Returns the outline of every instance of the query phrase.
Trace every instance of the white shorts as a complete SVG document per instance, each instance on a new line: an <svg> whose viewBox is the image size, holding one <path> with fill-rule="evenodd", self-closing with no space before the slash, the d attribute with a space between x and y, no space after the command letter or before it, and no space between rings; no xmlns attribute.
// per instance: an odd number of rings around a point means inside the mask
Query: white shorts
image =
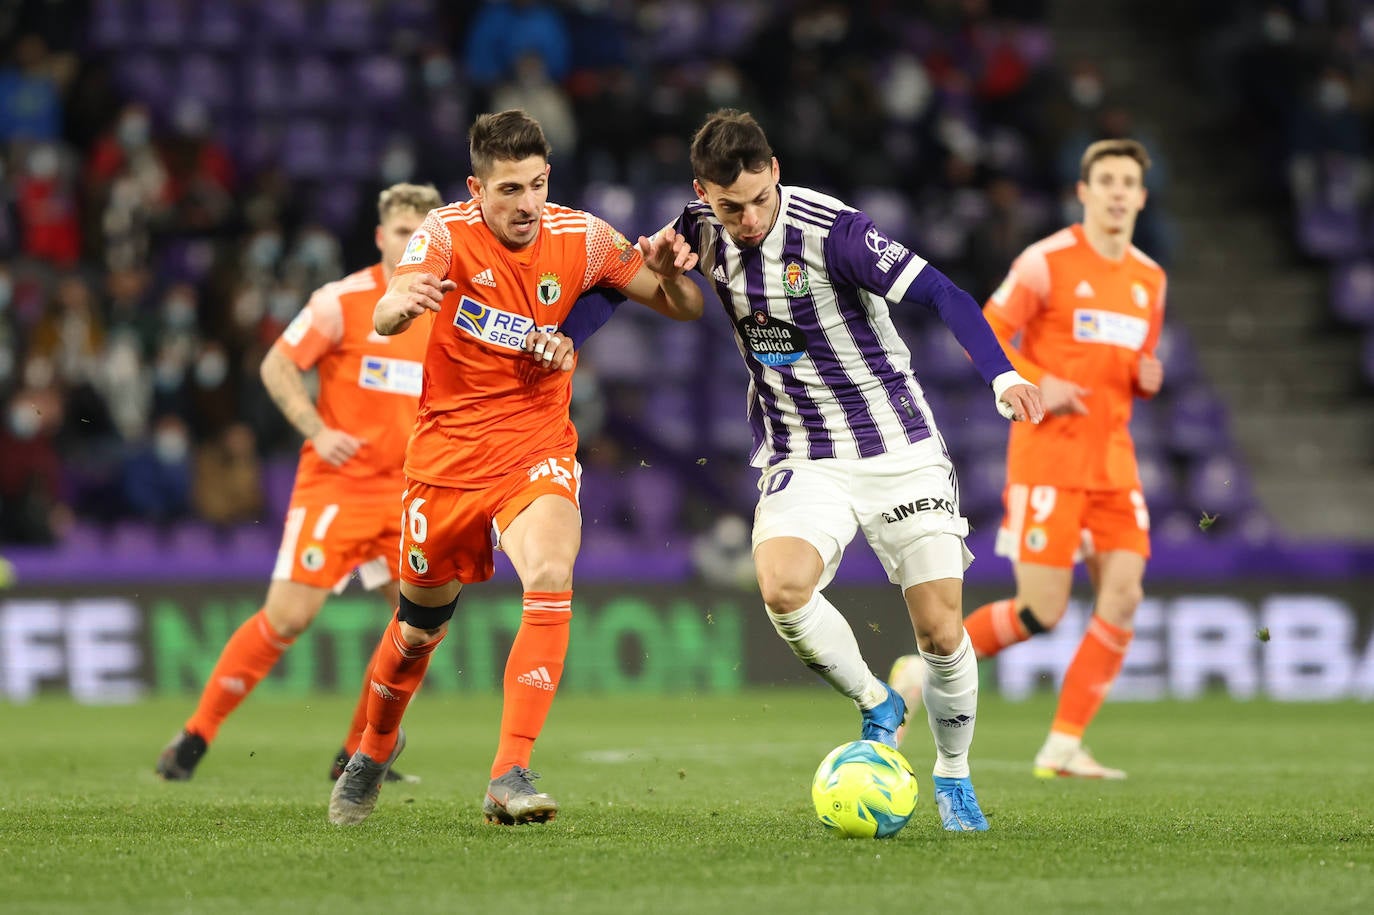
<svg viewBox="0 0 1374 915"><path fill-rule="evenodd" d="M969 531L968 521L959 514L956 475L939 439L933 437L901 449L871 458L786 459L762 472L759 484L761 495L755 511L752 547L775 537L797 537L815 546L825 566L817 588L823 588L833 579L845 548L860 528L893 582L905 589L913 585L944 578L961 578L974 557L963 542Z"/></svg>

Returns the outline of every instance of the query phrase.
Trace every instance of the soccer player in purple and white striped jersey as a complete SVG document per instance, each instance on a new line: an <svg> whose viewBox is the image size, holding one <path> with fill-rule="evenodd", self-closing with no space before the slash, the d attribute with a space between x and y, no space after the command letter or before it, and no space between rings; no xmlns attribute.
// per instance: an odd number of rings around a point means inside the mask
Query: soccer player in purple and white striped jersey
<svg viewBox="0 0 1374 915"><path fill-rule="evenodd" d="M923 307L935 311L969 354L994 393L993 407L1009 419L1039 422L1043 414L1038 390L1015 372L975 300L900 242L889 237L864 213L817 191L779 184L779 165L761 128L749 114L729 109L713 113L694 136L691 151L696 197L671 228L687 240L736 330L736 344L751 374L748 418L754 433L753 464L761 469L753 535L755 569L768 617L796 656L857 705L863 717L861 736L894 746L907 709L904 699L871 671L845 616L821 594L839 565L843 550L860 529L904 597L925 669L923 695L937 750L934 779L942 823L949 831L988 829L969 779L968 753L976 719L977 672L975 654L962 623L962 577L972 556L964 544L969 525L959 512L957 478L905 346L890 317L890 308ZM611 315L612 303L585 296L560 330L578 343Z"/></svg>
<svg viewBox="0 0 1374 915"><path fill-rule="evenodd" d="M933 774L943 826L952 830L987 829L969 779L968 753L976 719L977 674L975 656L962 624L962 575L972 556L963 543L969 526L959 512L956 475L907 351L890 318L890 308L922 307L935 311L968 353L995 395L991 404L1011 418L1038 422L1043 415L1038 390L1015 372L975 300L902 243L888 236L864 213L817 191L779 184L779 165L760 126L748 113L725 109L710 116L694 137L691 152L696 197L673 226L700 256L697 269L709 278L736 331L736 344L751 373L749 420L754 433L753 463L762 469L753 540L756 572L768 616L797 656L857 705L864 716L863 737L892 744L906 704L867 666L847 619L821 594L837 568L844 548L860 529L903 594L926 670L923 697L938 752Z"/></svg>

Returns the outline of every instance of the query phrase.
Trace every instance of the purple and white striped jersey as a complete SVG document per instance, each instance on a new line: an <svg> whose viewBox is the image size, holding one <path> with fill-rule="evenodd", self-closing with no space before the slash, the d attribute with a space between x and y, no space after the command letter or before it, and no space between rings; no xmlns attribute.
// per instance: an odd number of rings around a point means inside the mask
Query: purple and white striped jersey
<svg viewBox="0 0 1374 915"><path fill-rule="evenodd" d="M751 374L748 416L755 440L751 463L762 468L794 455L815 459L871 457L938 434L932 412L911 367L910 353L891 322L889 303L912 302L936 309L971 355L987 382L1012 368L975 302L904 245L881 232L867 215L832 197L802 187L779 186L780 208L776 221L760 247L738 247L703 201L689 204L674 225L699 255L698 271L709 278L736 331L736 343Z"/></svg>

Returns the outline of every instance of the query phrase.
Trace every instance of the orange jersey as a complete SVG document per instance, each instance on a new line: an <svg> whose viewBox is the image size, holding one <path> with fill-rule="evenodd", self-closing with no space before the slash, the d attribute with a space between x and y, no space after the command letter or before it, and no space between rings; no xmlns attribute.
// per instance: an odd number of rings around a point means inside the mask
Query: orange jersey
<svg viewBox="0 0 1374 915"><path fill-rule="evenodd" d="M403 459L418 405L428 321L396 336L382 337L373 331L373 311L385 288L381 263L320 287L275 343L300 369L318 368L319 386L316 408L325 424L362 439L364 444L353 458L336 468L320 458L308 440L302 446L296 481L297 490L318 485L393 492L399 497L404 487Z"/></svg>
<svg viewBox="0 0 1374 915"><path fill-rule="evenodd" d="M1166 281L1163 269L1132 245L1120 261L1107 260L1093 249L1077 223L1028 247L1015 261L1008 276L983 310L1020 374L1035 383L1047 371L1090 390L1082 399L1090 412L1081 416L1046 416L1042 424L1012 423L1008 448L1007 483L1025 483L1094 490L1139 488L1138 470L1129 428L1141 354L1154 354L1164 314ZM1013 349L1010 341L1020 333L1020 348Z"/></svg>
<svg viewBox="0 0 1374 915"><path fill-rule="evenodd" d="M405 463L406 477L435 485L464 489L485 487L551 453L575 453L578 438L569 417L571 374L536 367L521 346L531 329L556 330L582 292L596 285L624 288L644 263L637 249L603 220L582 211L546 203L537 240L521 251L510 251L488 230L476 199L432 210L412 237L396 273L425 272L455 281L458 289L446 296L435 319L425 357L421 402Z"/></svg>

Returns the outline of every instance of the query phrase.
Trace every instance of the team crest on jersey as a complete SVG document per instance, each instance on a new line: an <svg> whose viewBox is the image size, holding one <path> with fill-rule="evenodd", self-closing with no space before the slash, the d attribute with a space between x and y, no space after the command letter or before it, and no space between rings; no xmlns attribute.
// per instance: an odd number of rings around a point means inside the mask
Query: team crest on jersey
<svg viewBox="0 0 1374 915"><path fill-rule="evenodd" d="M550 306L554 304L560 299L562 290L559 278L556 273L546 273L541 275L537 284L536 291L538 300L545 306Z"/></svg>
<svg viewBox="0 0 1374 915"><path fill-rule="evenodd" d="M411 236L399 265L413 265L423 263L427 254L429 245L429 235L424 229L419 229Z"/></svg>
<svg viewBox="0 0 1374 915"><path fill-rule="evenodd" d="M416 574L423 575L429 571L429 564L426 556L422 548L417 545L412 545L408 548L407 555L407 561L409 566Z"/></svg>
<svg viewBox="0 0 1374 915"><path fill-rule="evenodd" d="M454 317L454 325L472 336L491 344L513 350L523 350L525 337L533 330L543 330L551 333L557 330L557 324L537 325L532 318L508 312L488 306L468 296L462 296Z"/></svg>
<svg viewBox="0 0 1374 915"><path fill-rule="evenodd" d="M1048 537L1046 531L1041 527L1036 526L1029 529L1025 535L1025 543L1027 548L1033 552L1041 552L1047 547Z"/></svg>
<svg viewBox="0 0 1374 915"><path fill-rule="evenodd" d="M790 297L799 297L807 295L810 291L808 274L804 266L796 261L789 261L783 266L783 286L785 294Z"/></svg>
<svg viewBox="0 0 1374 915"><path fill-rule="evenodd" d="M1149 292L1143 284L1137 281L1131 284L1131 295L1133 303L1140 308L1146 308L1149 303Z"/></svg>
<svg viewBox="0 0 1374 915"><path fill-rule="evenodd" d="M775 367L793 364L805 354L806 338L803 332L794 325L774 317L763 311L755 311L735 322L741 339L754 358L766 366Z"/></svg>
<svg viewBox="0 0 1374 915"><path fill-rule="evenodd" d="M300 560L301 566L308 571L315 572L323 568L325 561L324 549L318 543L311 543L300 553Z"/></svg>

